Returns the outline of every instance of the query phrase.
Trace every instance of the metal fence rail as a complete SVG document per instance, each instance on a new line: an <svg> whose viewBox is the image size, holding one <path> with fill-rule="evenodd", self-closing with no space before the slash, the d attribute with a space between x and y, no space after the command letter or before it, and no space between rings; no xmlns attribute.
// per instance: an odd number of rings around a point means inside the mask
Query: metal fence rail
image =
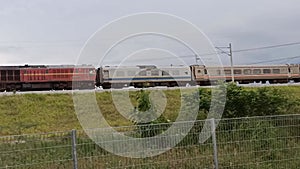
<svg viewBox="0 0 300 169"><path fill-rule="evenodd" d="M209 119L209 129L206 134L213 135L203 143L199 143L199 135L206 121L186 122L181 122L177 130L178 133L172 133L172 138L176 138L184 128L192 124L194 125L187 136L174 147L164 153L157 156L144 158L128 158L115 155L103 149L90 139L85 132L81 130L31 135L21 135L0 137L0 168L98 168L183 168L250 168L273 168L277 169L290 168L299 168L300 164L300 115L289 115L285 116L277 116L225 119ZM157 124L152 125L121 127L115 129L133 138L129 141L134 144L136 140L142 137L151 137L163 132L173 124ZM117 142L117 148L124 146L125 140L114 140L113 134L107 131L107 136L111 137L112 141ZM137 146L137 149L127 151L139 151ZM161 142L158 144L165 144L167 143ZM107 141L104 137L102 141Z"/></svg>

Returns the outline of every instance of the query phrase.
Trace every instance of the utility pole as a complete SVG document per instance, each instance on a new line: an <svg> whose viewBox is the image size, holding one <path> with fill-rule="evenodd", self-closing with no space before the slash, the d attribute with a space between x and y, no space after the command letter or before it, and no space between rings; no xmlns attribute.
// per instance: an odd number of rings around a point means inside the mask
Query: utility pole
<svg viewBox="0 0 300 169"><path fill-rule="evenodd" d="M234 75L233 62L233 58L232 54L233 56L232 51L232 46L230 42L229 45L229 54L230 58L231 70L231 74L232 82L236 81L234 79Z"/></svg>
<svg viewBox="0 0 300 169"><path fill-rule="evenodd" d="M198 62L200 59L196 53L195 56L195 60L197 66L198 64Z"/></svg>
<svg viewBox="0 0 300 169"><path fill-rule="evenodd" d="M232 47L231 43L229 43L229 47L215 47L221 51L221 53L228 55L230 58L231 75L231 79L233 83L235 81L234 79L234 75L233 60L233 56ZM224 48L229 49L229 53L223 50L222 48Z"/></svg>

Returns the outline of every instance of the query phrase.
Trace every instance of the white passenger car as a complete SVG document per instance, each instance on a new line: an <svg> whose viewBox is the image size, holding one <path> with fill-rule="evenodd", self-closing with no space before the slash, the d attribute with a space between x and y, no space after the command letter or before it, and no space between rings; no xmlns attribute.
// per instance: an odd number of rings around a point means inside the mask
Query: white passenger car
<svg viewBox="0 0 300 169"><path fill-rule="evenodd" d="M143 87L166 86L185 86L186 84L191 82L191 74L190 67L186 66L180 66L158 67L150 65L140 65L142 66L130 67L124 67L110 66L100 67L98 70L98 84L106 88L120 88L126 86Z"/></svg>

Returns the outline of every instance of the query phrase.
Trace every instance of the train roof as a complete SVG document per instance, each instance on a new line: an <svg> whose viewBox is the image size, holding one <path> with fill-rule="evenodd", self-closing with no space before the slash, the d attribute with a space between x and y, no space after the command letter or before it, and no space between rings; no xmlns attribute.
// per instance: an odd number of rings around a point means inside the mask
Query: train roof
<svg viewBox="0 0 300 169"><path fill-rule="evenodd" d="M96 68L94 66L90 65L46 65L47 68Z"/></svg>
<svg viewBox="0 0 300 169"><path fill-rule="evenodd" d="M9 70L20 69L20 66L0 66L0 70Z"/></svg>
<svg viewBox="0 0 300 169"><path fill-rule="evenodd" d="M21 66L0 66L0 69L3 70L5 69L6 70L23 69L26 68L95 68L94 66L90 65L23 65Z"/></svg>
<svg viewBox="0 0 300 169"><path fill-rule="evenodd" d="M283 65L235 65L232 67L236 68L259 68L272 67L270 68L276 67L280 67L295 66L300 66L297 64L285 64L287 65L281 64ZM210 68L231 68L231 66L226 65L220 66L213 66L197 65L192 65L195 66Z"/></svg>
<svg viewBox="0 0 300 169"><path fill-rule="evenodd" d="M257 68L272 67L286 67L289 65L235 65L232 67L237 68ZM228 65L222 67L226 68L230 68L232 66L226 66Z"/></svg>
<svg viewBox="0 0 300 169"><path fill-rule="evenodd" d="M119 68L133 68L137 69L135 68L144 69L149 69L164 68L179 68L188 67L190 66L180 65L172 65L164 66L148 65L144 65L128 66L109 66L105 65L107 66L102 66L102 68L114 68L112 69Z"/></svg>

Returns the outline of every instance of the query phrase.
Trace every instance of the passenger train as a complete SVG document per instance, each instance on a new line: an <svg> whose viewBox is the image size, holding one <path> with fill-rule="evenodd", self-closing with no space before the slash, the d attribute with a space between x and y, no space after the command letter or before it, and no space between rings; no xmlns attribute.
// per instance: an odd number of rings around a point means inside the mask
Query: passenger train
<svg viewBox="0 0 300 169"><path fill-rule="evenodd" d="M70 65L36 65L14 66L0 66L0 91L34 90L45 90L76 89L92 89L96 87L111 88L121 88L126 86L143 87L166 86L172 87L174 86L199 85L206 85L215 84L219 81L225 81L227 82L232 80L232 74L235 81L241 83L265 82L276 83L285 83L291 81L300 82L300 64L291 64L289 65L278 65L256 66L234 66L232 70L231 67L209 67L202 65L180 66L174 66L158 67L154 65L141 65L124 67L108 66L97 68L90 65L82 65L78 66Z"/></svg>

